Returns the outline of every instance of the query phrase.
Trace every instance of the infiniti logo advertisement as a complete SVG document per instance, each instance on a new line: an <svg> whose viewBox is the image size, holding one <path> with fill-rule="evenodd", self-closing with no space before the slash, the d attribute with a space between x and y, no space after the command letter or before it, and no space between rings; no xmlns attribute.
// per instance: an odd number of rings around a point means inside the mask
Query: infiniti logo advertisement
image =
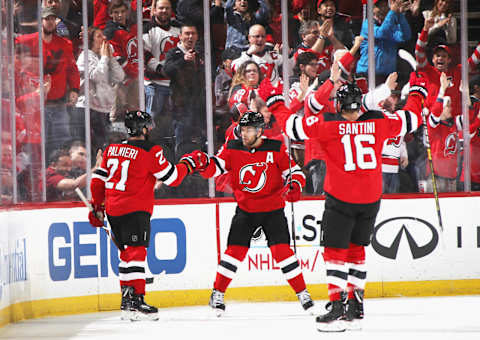
<svg viewBox="0 0 480 340"><path fill-rule="evenodd" d="M371 243L374 250L381 256L391 259L396 259L398 255L400 246L402 240L407 243L409 251L413 259L418 259L426 256L433 252L437 246L439 241L439 235L435 227L431 224L423 219L412 217L396 217L385 220L375 226Z"/></svg>

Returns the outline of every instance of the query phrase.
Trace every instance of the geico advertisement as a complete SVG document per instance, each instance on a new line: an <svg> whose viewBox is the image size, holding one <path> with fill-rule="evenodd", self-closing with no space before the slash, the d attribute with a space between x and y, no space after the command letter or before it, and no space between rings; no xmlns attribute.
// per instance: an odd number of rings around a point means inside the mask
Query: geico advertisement
<svg viewBox="0 0 480 340"><path fill-rule="evenodd" d="M368 281L404 281L478 278L480 274L480 265L477 260L480 255L480 224L479 217L473 213L480 205L480 197L472 198L441 198L440 202L444 231L440 229L433 199L382 200L372 236L372 243L367 249ZM324 201L302 201L294 204L294 214L297 255L307 283L325 283L325 274L322 249L319 245L321 225L324 206ZM237 286L257 284L264 285L284 283L281 272L272 257L262 230L258 227L251 241L249 252L232 284ZM221 204L220 216L221 250L225 250L230 223L236 208L236 204ZM287 203L285 211L291 233L291 205Z"/></svg>
<svg viewBox="0 0 480 340"><path fill-rule="evenodd" d="M103 229L93 227L88 223L87 208L70 208L15 212L10 220L10 230L22 230L26 237L17 239L14 247L2 251L1 273L4 284L26 280L31 291L25 292L23 287L16 288L30 299L35 299L117 292L119 287L118 278L119 251ZM181 206L156 206L152 215L150 245L147 251L147 265L154 278L153 284L147 286L149 290L205 289L211 286L210 278L214 276L216 265L215 205L195 205ZM200 273L211 273L206 279Z"/></svg>

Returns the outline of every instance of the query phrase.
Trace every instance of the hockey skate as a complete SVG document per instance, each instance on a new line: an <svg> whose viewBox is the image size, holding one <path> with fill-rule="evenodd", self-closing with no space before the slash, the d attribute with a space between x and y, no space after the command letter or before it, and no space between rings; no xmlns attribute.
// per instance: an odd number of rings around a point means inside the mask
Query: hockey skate
<svg viewBox="0 0 480 340"><path fill-rule="evenodd" d="M313 309L314 303L308 291L306 289L296 294L304 310L308 312L312 315L313 315Z"/></svg>
<svg viewBox="0 0 480 340"><path fill-rule="evenodd" d="M224 295L225 294L215 289L213 289L209 302L209 306L214 309L216 316L218 317L222 316L225 311Z"/></svg>
<svg viewBox="0 0 480 340"><path fill-rule="evenodd" d="M122 286L121 289L122 296L121 303L121 320L129 320L131 319L134 312L131 307L132 307L132 299L134 292L134 288L130 286Z"/></svg>
<svg viewBox="0 0 480 340"><path fill-rule="evenodd" d="M351 330L362 330L362 321L364 316L363 305L364 290L356 289L354 291L354 298L348 300L346 304L346 310L344 320L345 318L345 323L346 329Z"/></svg>
<svg viewBox="0 0 480 340"><path fill-rule="evenodd" d="M346 330L344 316L345 318L345 308L341 299L336 301L332 301L331 306L331 310L327 313L316 317L316 326L318 331L323 332L342 332Z"/></svg>
<svg viewBox="0 0 480 340"><path fill-rule="evenodd" d="M131 321L148 320L156 321L159 319L158 314L158 310L157 308L146 303L144 299L144 295L140 294L134 294L132 298L131 311L133 311L130 319Z"/></svg>

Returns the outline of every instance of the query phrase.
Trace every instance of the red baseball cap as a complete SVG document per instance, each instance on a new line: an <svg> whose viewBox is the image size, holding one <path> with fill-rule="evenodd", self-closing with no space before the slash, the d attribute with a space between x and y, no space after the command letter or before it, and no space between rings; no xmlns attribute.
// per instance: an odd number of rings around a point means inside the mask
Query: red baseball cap
<svg viewBox="0 0 480 340"><path fill-rule="evenodd" d="M435 53L437 50L442 49L446 51L449 56L451 56L451 52L450 48L446 45L440 44L435 47L433 52Z"/></svg>

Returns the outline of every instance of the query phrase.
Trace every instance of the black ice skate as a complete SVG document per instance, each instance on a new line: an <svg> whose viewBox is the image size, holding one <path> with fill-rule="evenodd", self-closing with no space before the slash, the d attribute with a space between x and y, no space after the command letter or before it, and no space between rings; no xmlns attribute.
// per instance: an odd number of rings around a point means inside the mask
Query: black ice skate
<svg viewBox="0 0 480 340"><path fill-rule="evenodd" d="M338 300L331 303L331 310L327 313L316 317L316 326L318 331L323 332L342 332L346 330L344 318L345 314L345 309L342 300Z"/></svg>
<svg viewBox="0 0 480 340"><path fill-rule="evenodd" d="M224 297L224 293L221 292L215 289L213 289L209 302L209 306L214 309L217 317L219 317L224 313L225 309Z"/></svg>
<svg viewBox="0 0 480 340"><path fill-rule="evenodd" d="M144 295L140 295L134 294L132 300L132 310L135 311L133 319L131 318L132 321L143 320L150 320L154 321L158 320L158 310L157 308L146 303L144 299Z"/></svg>
<svg viewBox="0 0 480 340"><path fill-rule="evenodd" d="M304 310L307 311L313 315L313 309L314 303L310 295L306 289L296 294Z"/></svg>
<svg viewBox="0 0 480 340"><path fill-rule="evenodd" d="M121 319L124 320L130 320L131 318L131 314L133 314L134 313L132 309L132 300L134 292L134 288L130 286L122 286L121 289L122 296L121 303Z"/></svg>
<svg viewBox="0 0 480 340"><path fill-rule="evenodd" d="M363 305L364 290L356 289L354 292L354 296L352 299L348 299L346 306L345 319L345 325L348 330L362 330L362 321L364 316Z"/></svg>

